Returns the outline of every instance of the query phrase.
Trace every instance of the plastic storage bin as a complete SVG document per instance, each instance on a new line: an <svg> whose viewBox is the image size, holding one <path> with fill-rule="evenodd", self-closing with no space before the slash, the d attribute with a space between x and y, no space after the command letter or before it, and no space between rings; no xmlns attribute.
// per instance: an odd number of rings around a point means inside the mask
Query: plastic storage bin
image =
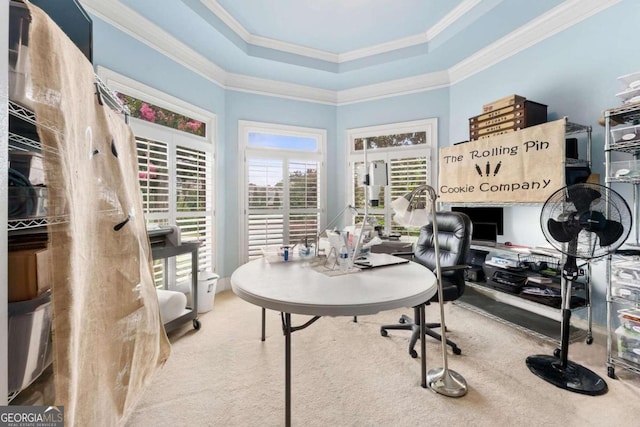
<svg viewBox="0 0 640 427"><path fill-rule="evenodd" d="M615 261L611 267L611 292L613 296L623 298L633 302L640 303L640 264L633 261Z"/></svg>
<svg viewBox="0 0 640 427"><path fill-rule="evenodd" d="M43 371L51 362L51 296L49 292L31 300L8 304L8 387L9 397L12 398L38 378Z"/></svg>
<svg viewBox="0 0 640 427"><path fill-rule="evenodd" d="M640 334L640 310L636 309L622 309L618 311L621 326L627 329L636 333Z"/></svg>
<svg viewBox="0 0 640 427"><path fill-rule="evenodd" d="M640 179L640 160L634 160L630 160L616 161L610 162L609 178L621 180L636 180Z"/></svg>
<svg viewBox="0 0 640 427"><path fill-rule="evenodd" d="M616 329L615 333L617 337L618 351L618 356L634 363L640 363L640 334L633 331L622 326L621 326Z"/></svg>
<svg viewBox="0 0 640 427"><path fill-rule="evenodd" d="M640 125L634 125L632 126L618 127L611 129L611 136L614 143L619 143L619 144L636 142L640 141Z"/></svg>
<svg viewBox="0 0 640 427"><path fill-rule="evenodd" d="M19 2L10 2L9 29L9 99L10 99L28 108L33 109L31 80L30 77L30 66L28 48L28 32L31 18L25 5Z"/></svg>
<svg viewBox="0 0 640 427"><path fill-rule="evenodd" d="M8 186L8 218L12 219L21 218L25 218L44 217L48 215L47 202L47 187L17 186Z"/></svg>
<svg viewBox="0 0 640 427"><path fill-rule="evenodd" d="M17 172L26 178L32 186L42 186L46 185L45 178L44 163L42 155L38 153L30 151L12 150L9 153L9 167Z"/></svg>

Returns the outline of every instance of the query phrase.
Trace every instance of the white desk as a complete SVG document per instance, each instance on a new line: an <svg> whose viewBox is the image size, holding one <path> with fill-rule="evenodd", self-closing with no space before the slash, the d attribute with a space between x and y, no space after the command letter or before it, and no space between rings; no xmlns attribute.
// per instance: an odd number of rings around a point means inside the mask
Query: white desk
<svg viewBox="0 0 640 427"><path fill-rule="evenodd" d="M291 333L306 328L322 316L349 316L368 315L397 308L419 306L424 319L424 304L438 291L434 274L426 268L413 262L399 265L375 268L354 273L330 277L314 270L308 262L300 261L270 263L262 258L247 263L235 270L231 277L231 285L235 294L247 301L264 309L269 309L281 312L285 342L285 422L288 427L291 422ZM421 344L422 386L426 388L426 370L424 328L421 328ZM291 326L291 314L309 315L314 317L303 325L297 327Z"/></svg>

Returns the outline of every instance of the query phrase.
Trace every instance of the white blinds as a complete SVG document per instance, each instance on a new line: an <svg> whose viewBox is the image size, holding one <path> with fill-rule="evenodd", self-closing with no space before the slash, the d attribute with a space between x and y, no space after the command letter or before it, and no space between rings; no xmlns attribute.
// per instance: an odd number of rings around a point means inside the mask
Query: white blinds
<svg viewBox="0 0 640 427"><path fill-rule="evenodd" d="M391 158L388 163L389 181L389 191L390 195L389 202L389 206L392 201L421 185L429 184L429 180L430 172L429 167L430 163L427 157L408 157L404 158ZM393 232L407 233L405 227L399 225L390 220L390 227ZM388 215L392 215L391 211Z"/></svg>
<svg viewBox="0 0 640 427"><path fill-rule="evenodd" d="M318 220L320 212L319 184L318 177L319 161L295 160L252 157L247 159L247 208L247 238L248 258L252 259L261 255L261 248L267 245L292 244L303 242L306 238L313 242L318 231Z"/></svg>
<svg viewBox="0 0 640 427"><path fill-rule="evenodd" d="M139 169L139 178L143 199L143 206L145 213L168 213L169 209L169 191L168 158L167 145L166 143L140 138L136 138Z"/></svg>
<svg viewBox="0 0 640 427"><path fill-rule="evenodd" d="M175 207L175 221L181 230L181 238L183 242L200 242L198 265L199 270L212 270L212 246L213 234L211 226L212 222L212 196L211 175L212 165L210 153L196 149L177 145L176 150L175 172L176 180ZM176 271L178 278L186 276L191 272L191 255L186 255L177 258Z"/></svg>
<svg viewBox="0 0 640 427"><path fill-rule="evenodd" d="M199 255L199 269L213 270L213 183L212 179L213 157L211 152L171 143L142 138L136 138L139 168L139 178L142 190L144 212L148 223L157 223L162 225L175 224L180 228L183 242L195 241L200 242ZM169 263L169 272L164 272L162 260L154 262L155 281L157 286L163 285L165 275L178 283L188 281L191 270L191 256L188 254L177 257Z"/></svg>
<svg viewBox="0 0 640 427"><path fill-rule="evenodd" d="M384 207L389 206L392 201L420 185L429 184L430 170L430 159L428 150L420 150L419 153L413 152L409 153L401 149L384 153L375 153L369 161L382 160L387 163L388 173L388 187L380 188L379 195L379 207L369 207L369 218L375 218L377 224L384 227L387 232L393 231L408 234L407 229L392 222L393 211ZM354 203L360 212L364 211L365 196L364 187L358 185L358 179L355 172L362 162L353 163L353 186ZM361 220L363 215L359 215L356 221Z"/></svg>

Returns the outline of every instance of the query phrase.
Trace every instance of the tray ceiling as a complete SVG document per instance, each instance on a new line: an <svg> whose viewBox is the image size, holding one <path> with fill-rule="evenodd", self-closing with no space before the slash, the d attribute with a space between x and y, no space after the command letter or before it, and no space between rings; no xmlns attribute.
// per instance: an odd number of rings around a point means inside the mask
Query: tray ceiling
<svg viewBox="0 0 640 427"><path fill-rule="evenodd" d="M327 97L328 102L349 102L348 98L366 89L370 96L384 84L387 91L398 92L445 86L487 67L616 3L621 0L329 0L183 0L164 2L159 8L157 0L80 0L88 11L225 87L246 86L247 90L277 92L289 85L283 92L304 92L302 88L316 90L319 98Z"/></svg>

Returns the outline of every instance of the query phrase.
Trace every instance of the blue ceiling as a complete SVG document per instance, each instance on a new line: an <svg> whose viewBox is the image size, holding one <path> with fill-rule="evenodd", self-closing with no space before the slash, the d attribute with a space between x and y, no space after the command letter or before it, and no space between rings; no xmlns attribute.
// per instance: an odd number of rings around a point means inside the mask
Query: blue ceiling
<svg viewBox="0 0 640 427"><path fill-rule="evenodd" d="M228 73L331 90L343 90L433 73L444 72L485 48L517 32L519 28L537 20L571 0L280 0L185 0L162 2L160 7L158 0L110 0L128 8ZM90 9L93 1L85 0Z"/></svg>

